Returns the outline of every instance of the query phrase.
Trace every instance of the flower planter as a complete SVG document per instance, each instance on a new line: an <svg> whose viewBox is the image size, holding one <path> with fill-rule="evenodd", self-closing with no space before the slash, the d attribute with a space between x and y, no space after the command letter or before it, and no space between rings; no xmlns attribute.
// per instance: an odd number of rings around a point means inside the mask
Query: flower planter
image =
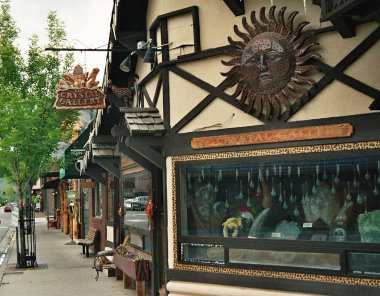
<svg viewBox="0 0 380 296"><path fill-rule="evenodd" d="M121 256L115 252L114 251L113 262L116 267L129 277L137 281L148 281L149 279L149 261L145 260L132 260L126 257Z"/></svg>
<svg viewBox="0 0 380 296"><path fill-rule="evenodd" d="M128 288L132 286L132 279L136 281L136 292L137 296L146 296L145 287L145 281L149 281L149 260L133 260L126 257L120 255L114 251L113 258L113 262L116 267L116 278L121 280L121 274L122 272L122 277L124 284L124 288Z"/></svg>

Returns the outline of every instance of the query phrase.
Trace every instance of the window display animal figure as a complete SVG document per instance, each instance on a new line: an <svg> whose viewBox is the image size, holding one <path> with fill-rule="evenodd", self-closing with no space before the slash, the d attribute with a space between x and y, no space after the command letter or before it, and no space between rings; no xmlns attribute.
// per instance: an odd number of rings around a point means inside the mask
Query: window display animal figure
<svg viewBox="0 0 380 296"><path fill-rule="evenodd" d="M223 228L223 235L224 237L228 237L229 235L229 230L233 230L232 235L232 237L237 237L239 233L239 231L242 227L242 218L240 217L231 217L233 218L229 218L222 224Z"/></svg>

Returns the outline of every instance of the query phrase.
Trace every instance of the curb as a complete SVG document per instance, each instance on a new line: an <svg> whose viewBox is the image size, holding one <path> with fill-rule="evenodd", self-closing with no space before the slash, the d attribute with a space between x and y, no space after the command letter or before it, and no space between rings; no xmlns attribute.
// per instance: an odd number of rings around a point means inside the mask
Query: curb
<svg viewBox="0 0 380 296"><path fill-rule="evenodd" d="M13 248L14 245L16 241L15 236L16 229L13 229L11 226L8 231L6 236L5 236L8 241L3 255L0 258L0 287L1 287L3 280L3 279L7 264L11 255Z"/></svg>

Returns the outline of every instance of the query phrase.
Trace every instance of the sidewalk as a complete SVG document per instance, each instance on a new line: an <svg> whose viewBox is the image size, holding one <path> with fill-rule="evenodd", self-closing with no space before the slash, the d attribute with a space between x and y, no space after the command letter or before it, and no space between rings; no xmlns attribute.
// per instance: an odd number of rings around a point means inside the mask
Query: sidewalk
<svg viewBox="0 0 380 296"><path fill-rule="evenodd" d="M10 242L10 246L0 269L0 295L25 296L23 295L34 296L36 295L41 296L47 295L52 296L71 295L75 296L92 295L112 296L125 295L136 296L135 289L123 289L123 281L116 281L116 277L107 277L106 273L101 272L98 281L95 281L96 271L92 269L94 256L93 252L88 259L82 253L82 247L77 245L64 245L70 241L69 236L62 233L60 229L47 229L47 224L44 213L36 213L36 239L37 245L36 252L38 268L16 269L17 257L17 250L15 234Z"/></svg>

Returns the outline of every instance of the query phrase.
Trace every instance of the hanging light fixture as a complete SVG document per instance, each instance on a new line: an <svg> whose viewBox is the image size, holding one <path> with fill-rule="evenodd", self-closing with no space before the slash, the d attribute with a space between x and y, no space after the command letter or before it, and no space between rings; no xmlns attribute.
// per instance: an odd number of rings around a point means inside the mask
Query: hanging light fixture
<svg viewBox="0 0 380 296"><path fill-rule="evenodd" d="M151 45L152 40L151 39L146 42L140 40L137 44L137 50L132 52L120 65L120 69L124 72L129 72L131 69L131 62L132 56L136 54L140 56L144 53L144 62L153 64L156 61L155 54L156 51L161 51L162 46L168 46L172 44L172 42L170 43L160 45L155 47Z"/></svg>
<svg viewBox="0 0 380 296"><path fill-rule="evenodd" d="M155 52L153 48L149 45L145 53L144 58L144 62L147 63L154 63L155 61Z"/></svg>
<svg viewBox="0 0 380 296"><path fill-rule="evenodd" d="M126 59L124 59L122 63L121 63L119 67L121 71L125 72L129 72L131 69L131 63L132 57L135 53L136 55L136 51L134 51L129 55L128 55Z"/></svg>
<svg viewBox="0 0 380 296"><path fill-rule="evenodd" d="M172 42L164 44L163 44L159 46L154 47L149 44L149 46L148 46L144 56L144 62L147 63L155 63L156 59L155 58L155 52L157 51L161 51L161 48L164 46L168 46L172 44Z"/></svg>

